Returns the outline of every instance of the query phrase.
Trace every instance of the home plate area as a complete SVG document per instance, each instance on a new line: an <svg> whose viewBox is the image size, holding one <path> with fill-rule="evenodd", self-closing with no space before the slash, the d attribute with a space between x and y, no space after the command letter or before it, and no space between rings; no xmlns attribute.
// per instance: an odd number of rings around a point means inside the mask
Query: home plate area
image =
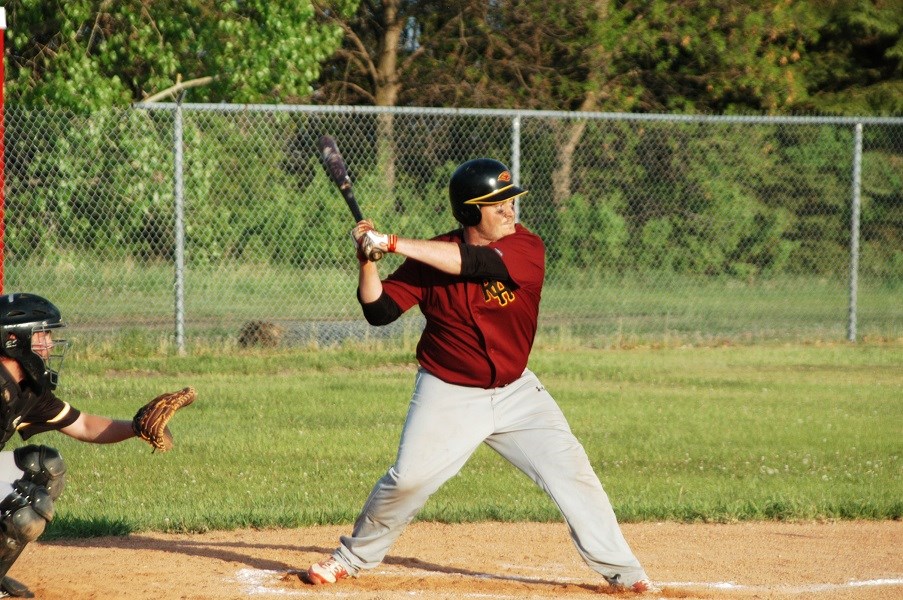
<svg viewBox="0 0 903 600"><path fill-rule="evenodd" d="M332 585L310 586L300 577L311 563L325 559L350 530L350 524L286 529L251 529L172 534L152 532L101 538L41 541L29 544L8 575L28 585L41 600L209 600L305 598L380 600L535 599L626 598L641 597L631 592L616 592L582 562L563 523L497 523L451 524L416 522L407 527L380 566ZM903 600L903 521L835 521L798 523L756 522L717 524L689 523L622 523L624 535L652 579L664 589L658 598L814 600Z"/></svg>
<svg viewBox="0 0 903 600"><path fill-rule="evenodd" d="M849 600L885 598L903 600L903 557L896 547L903 534L903 522L848 522L701 524L654 523L622 525L625 535L649 573L662 589L661 598L749 598ZM304 582L303 568L311 562L325 558L325 553L313 554L297 569L265 571L241 570L233 577L244 593L390 600L405 598L451 599L456 598L519 598L641 597L633 593L613 590L581 561L562 523L485 523L462 525L416 523L407 530L379 567L333 585L312 586Z"/></svg>
<svg viewBox="0 0 903 600"><path fill-rule="evenodd" d="M360 580L350 580L329 586L312 586L302 583L303 573L296 571L287 572L241 569L234 579L242 593L250 597L267 595L293 597L353 598L386 598L385 592L398 592L398 597L504 599L595 596L638 597L642 595L625 592L617 592L599 584L577 578L558 577L553 581L548 572L545 577L495 573L468 573L440 572L399 567L395 568L379 568L367 573L366 577L374 579L370 584L361 584ZM774 597L824 597L827 592L838 598L845 591L866 590L871 598L903 598L903 577L830 584L802 584L753 585L734 582L659 582L662 592L649 597L667 598ZM522 567L523 572L539 570Z"/></svg>

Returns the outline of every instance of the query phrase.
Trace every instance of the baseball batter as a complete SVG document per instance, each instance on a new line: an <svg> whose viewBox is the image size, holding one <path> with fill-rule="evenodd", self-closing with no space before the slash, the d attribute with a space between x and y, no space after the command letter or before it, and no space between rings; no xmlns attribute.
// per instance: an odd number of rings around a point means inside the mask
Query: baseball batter
<svg viewBox="0 0 903 600"><path fill-rule="evenodd" d="M358 296L365 317L371 325L386 325L417 304L427 321L417 348L419 367L395 462L373 488L349 536L341 536L339 548L328 559L311 565L306 574L309 583L329 584L379 565L396 539L438 488L457 473L481 443L485 443L534 480L551 498L563 513L575 546L585 562L613 586L639 592L657 592L623 536L611 504L579 441L574 437L560 408L534 373L526 368L536 331L545 267L544 241L516 221L514 202L526 192L514 184L507 166L495 160L481 158L462 163L452 175L449 186L452 212L462 227L427 241L377 233L369 221L359 221L353 232L360 264ZM381 281L376 262L369 259L378 251L401 253L407 259L394 273Z"/></svg>

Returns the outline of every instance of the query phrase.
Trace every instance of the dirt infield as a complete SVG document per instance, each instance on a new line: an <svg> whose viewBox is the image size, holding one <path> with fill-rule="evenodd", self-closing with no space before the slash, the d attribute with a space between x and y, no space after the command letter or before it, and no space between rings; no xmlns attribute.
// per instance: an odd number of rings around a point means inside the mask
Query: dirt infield
<svg viewBox="0 0 903 600"><path fill-rule="evenodd" d="M467 525L415 523L406 530L382 565L358 578L330 586L309 586L300 581L295 571L331 552L348 527L324 527L278 530L248 530L186 535L147 534L72 541L38 542L29 545L9 574L27 584L43 600L117 599L140 600L200 600L300 598L392 600L411 599L519 599L637 597L631 593L613 594L579 559L562 524L524 524L486 523ZM696 524L624 524L624 533L652 577L664 587L662 598L856 600L883 598L903 599L903 521L875 522Z"/></svg>

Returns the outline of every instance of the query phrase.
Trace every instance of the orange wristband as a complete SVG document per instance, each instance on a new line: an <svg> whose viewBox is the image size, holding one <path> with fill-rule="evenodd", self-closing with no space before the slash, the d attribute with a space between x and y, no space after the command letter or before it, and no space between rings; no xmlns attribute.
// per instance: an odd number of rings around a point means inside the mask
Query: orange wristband
<svg viewBox="0 0 903 600"><path fill-rule="evenodd" d="M388 241L387 246L388 252L395 252L396 247L397 243L397 235L393 234L388 234Z"/></svg>

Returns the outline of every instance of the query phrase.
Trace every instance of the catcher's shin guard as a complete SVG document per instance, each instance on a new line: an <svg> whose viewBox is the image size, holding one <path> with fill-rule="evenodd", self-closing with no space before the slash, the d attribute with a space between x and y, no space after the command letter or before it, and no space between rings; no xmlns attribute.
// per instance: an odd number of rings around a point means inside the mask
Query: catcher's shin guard
<svg viewBox="0 0 903 600"><path fill-rule="evenodd" d="M27 445L14 450L14 455L16 466L23 471L22 480L29 481L45 488L53 500L58 499L64 487L66 468L63 460L59 452L53 448L47 446Z"/></svg>
<svg viewBox="0 0 903 600"><path fill-rule="evenodd" d="M30 445L14 450L16 464L23 472L23 476L12 483L13 491L0 501L0 581L4 577L28 543L37 539L54 516L54 500L59 497L64 486L65 466L58 452L50 447Z"/></svg>

